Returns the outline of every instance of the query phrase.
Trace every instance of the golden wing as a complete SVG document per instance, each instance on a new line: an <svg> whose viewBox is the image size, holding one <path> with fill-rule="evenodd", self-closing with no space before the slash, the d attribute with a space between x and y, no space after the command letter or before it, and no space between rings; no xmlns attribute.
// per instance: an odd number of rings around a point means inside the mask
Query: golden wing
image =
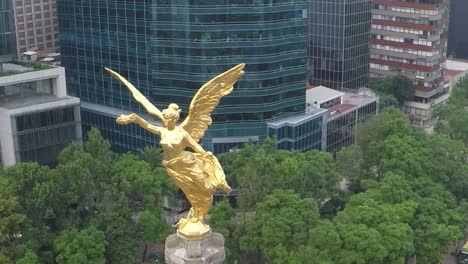
<svg viewBox="0 0 468 264"><path fill-rule="evenodd" d="M212 122L211 113L218 104L221 98L233 91L233 86L243 73L244 64L240 64L215 77L201 87L192 100L190 106L188 116L180 126L186 130L191 135L194 140L198 142L203 136L208 127Z"/></svg>
<svg viewBox="0 0 468 264"><path fill-rule="evenodd" d="M161 119L161 120L165 120L164 119L160 110L152 104L150 102L142 93L127 80L122 76L116 72L108 68L105 68L106 71L110 73L110 74L121 82L129 89L136 101L138 101L148 112L148 113Z"/></svg>

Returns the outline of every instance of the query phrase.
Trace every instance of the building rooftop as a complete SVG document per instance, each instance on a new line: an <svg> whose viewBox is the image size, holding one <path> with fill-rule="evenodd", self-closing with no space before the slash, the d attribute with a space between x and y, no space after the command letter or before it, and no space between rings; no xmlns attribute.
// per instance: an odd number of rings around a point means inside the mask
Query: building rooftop
<svg viewBox="0 0 468 264"><path fill-rule="evenodd" d="M330 107L326 107L327 115L328 118L333 117L341 113L347 112L355 107L361 106L376 101L377 97L375 93L371 90L367 88L351 89L345 89L341 91L336 90L322 86L312 87L308 86L306 89L307 91L306 93L307 109L322 109L317 106L332 99L340 98L340 101Z"/></svg>
<svg viewBox="0 0 468 264"><path fill-rule="evenodd" d="M43 62L50 62L56 60L53 58L47 57L41 60Z"/></svg>
<svg viewBox="0 0 468 264"><path fill-rule="evenodd" d="M59 98L51 95L35 95L33 96L24 96L20 97L16 96L0 96L0 108L11 109L15 109L29 106L54 102L71 99L75 97L73 97L68 96Z"/></svg>
<svg viewBox="0 0 468 264"><path fill-rule="evenodd" d="M452 77L464 72L464 71L457 70L445 69L445 75L448 77Z"/></svg>
<svg viewBox="0 0 468 264"><path fill-rule="evenodd" d="M444 70L445 76L445 78L449 83L450 90L454 85L456 85L458 82L461 77L468 75L468 61L464 60L455 59L451 59L446 61L446 67Z"/></svg>
<svg viewBox="0 0 468 264"><path fill-rule="evenodd" d="M268 122L268 125L273 126L278 126L283 124L286 123L294 124L299 123L306 120L310 118L326 111L325 109L321 109L313 106L308 106L305 113L303 114L284 117L274 120Z"/></svg>
<svg viewBox="0 0 468 264"><path fill-rule="evenodd" d="M0 72L0 77L18 74L26 72L36 71L54 68L54 67L49 65L38 62L13 61L9 61L11 62L1 63Z"/></svg>
<svg viewBox="0 0 468 264"><path fill-rule="evenodd" d="M345 93L344 97L343 98L342 104L348 104L356 106L365 104L372 101L376 100L376 95L372 93L367 93L366 91L360 92L359 91L356 93Z"/></svg>
<svg viewBox="0 0 468 264"><path fill-rule="evenodd" d="M322 86L315 86L317 87L308 88L306 93L307 101L313 103L317 102L318 104L340 97L344 95L344 93L337 90L332 89Z"/></svg>
<svg viewBox="0 0 468 264"><path fill-rule="evenodd" d="M27 51L22 53L24 55L34 55L38 53L34 51Z"/></svg>
<svg viewBox="0 0 468 264"><path fill-rule="evenodd" d="M467 60L453 59L447 59L446 62L446 70L461 71L461 72L468 71L468 62Z"/></svg>
<svg viewBox="0 0 468 264"><path fill-rule="evenodd" d="M337 115L348 111L356 106L357 105L347 104L341 104L332 107L328 109L327 110L327 117L329 118Z"/></svg>

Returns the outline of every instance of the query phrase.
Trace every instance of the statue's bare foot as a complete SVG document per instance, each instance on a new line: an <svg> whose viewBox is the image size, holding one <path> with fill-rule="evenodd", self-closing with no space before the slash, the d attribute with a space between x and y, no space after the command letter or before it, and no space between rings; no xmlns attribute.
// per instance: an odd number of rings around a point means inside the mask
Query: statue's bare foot
<svg viewBox="0 0 468 264"><path fill-rule="evenodd" d="M181 218L177 223L177 225L176 223L177 228L182 228L186 225L189 220L185 218Z"/></svg>

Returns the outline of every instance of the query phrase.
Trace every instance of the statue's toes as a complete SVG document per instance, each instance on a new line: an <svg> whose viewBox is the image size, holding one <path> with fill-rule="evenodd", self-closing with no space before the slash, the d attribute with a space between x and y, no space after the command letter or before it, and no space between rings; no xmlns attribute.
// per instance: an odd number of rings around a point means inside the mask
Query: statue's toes
<svg viewBox="0 0 468 264"><path fill-rule="evenodd" d="M176 226L179 227L177 228L182 227L187 223L188 219L184 218L182 218L177 222Z"/></svg>

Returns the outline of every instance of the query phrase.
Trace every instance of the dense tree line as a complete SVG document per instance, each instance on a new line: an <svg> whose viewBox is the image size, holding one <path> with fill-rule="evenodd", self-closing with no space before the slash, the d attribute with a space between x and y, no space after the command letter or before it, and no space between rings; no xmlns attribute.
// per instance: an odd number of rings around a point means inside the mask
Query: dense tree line
<svg viewBox="0 0 468 264"><path fill-rule="evenodd" d="M416 257L419 263L439 263L441 256L450 246L467 236L462 233L467 224L466 200L468 196L468 166L463 159L467 151L463 143L442 134L428 135L418 128L412 127L406 116L396 109L389 107L372 120L359 126L356 131L356 144L342 150L338 153L336 162L326 153L314 151L302 153L277 150L271 140L259 146L249 146L238 152L223 154L221 158L230 181L242 190L238 200L238 209L233 210L226 201L215 206L211 215L215 221L214 229L219 230L226 236L229 249L228 262L253 263L334 263L342 264L364 263L404 263L410 257ZM348 184L345 191L340 190L339 184L344 177Z"/></svg>
<svg viewBox="0 0 468 264"><path fill-rule="evenodd" d="M82 145L74 142L61 152L58 165L53 169L33 163L18 164L2 171L0 177L0 263L84 263L136 263L136 246L163 241L171 231L169 227L161 218L161 195L173 192L174 187L169 181L164 169L156 167L132 154L117 155L111 152L109 142L103 139L97 130L92 129L88 135L88 140ZM146 157L157 157L157 151L150 149L146 152ZM140 211L135 207L136 203L140 205Z"/></svg>
<svg viewBox="0 0 468 264"><path fill-rule="evenodd" d="M464 77L453 89L448 104L441 107L437 112L439 120L436 126L436 131L442 134L446 135L452 139L460 140L464 142L466 147L468 144L468 77Z"/></svg>

